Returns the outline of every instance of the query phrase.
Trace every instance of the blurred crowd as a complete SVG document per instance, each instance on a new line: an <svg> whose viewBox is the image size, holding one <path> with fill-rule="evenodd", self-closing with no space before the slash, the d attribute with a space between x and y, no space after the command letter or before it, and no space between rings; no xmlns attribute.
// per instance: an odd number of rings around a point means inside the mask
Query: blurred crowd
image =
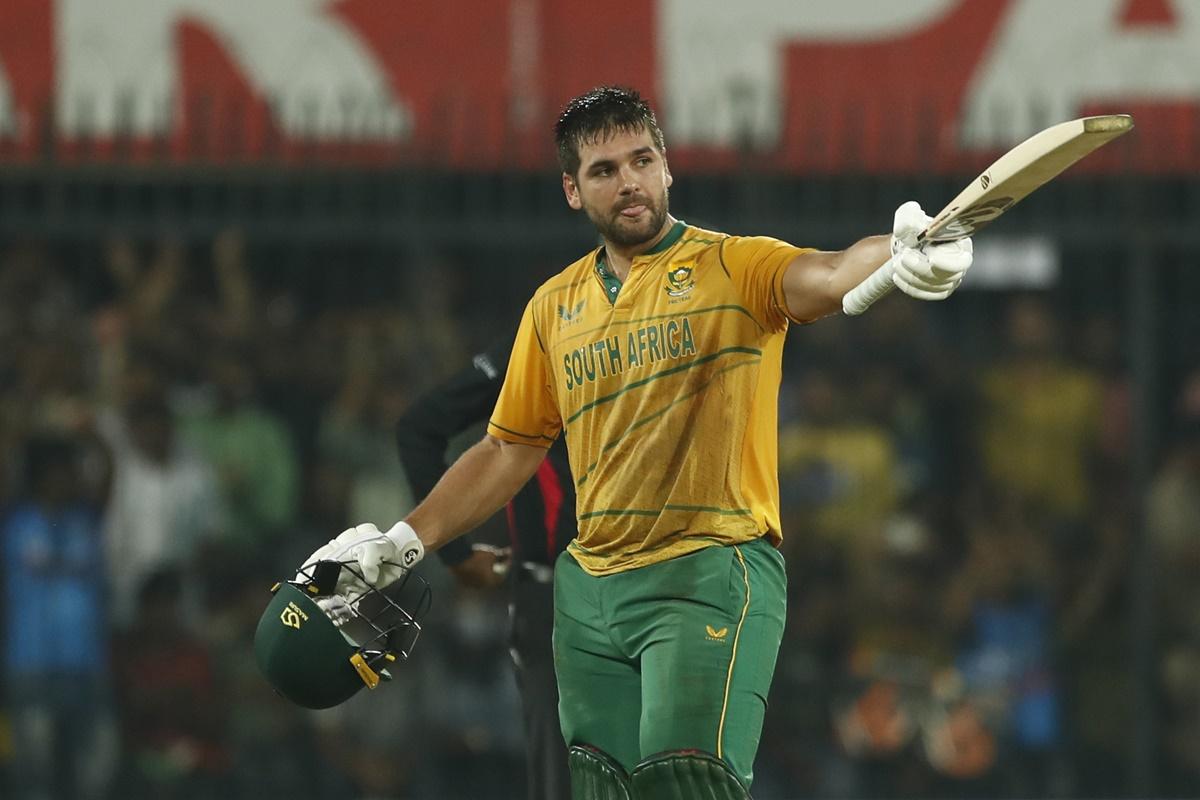
<svg viewBox="0 0 1200 800"><path fill-rule="evenodd" d="M0 245L0 634L0 795L19 798L522 797L520 714L508 660L505 596L455 589L434 558L421 569L434 588L434 608L413 656L390 685L327 712L300 712L272 694L254 666L251 641L271 585L350 522L398 520L414 502L393 444L393 423L415 394L463 364L487 336L507 336L518 308L493 308L462 295L493 265L404 264L419 290L394 297L376 287L333 295L298 279L231 229L206 242L110 240L61 249L33 240ZM1144 555L1154 558L1154 681L1163 794L1187 794L1200 784L1200 497L1200 364L1172 378L1152 485L1142 497L1131 473L1132 389L1117 316L1067 307L1050 294L968 293L943 309L893 299L859 319L835 318L790 334L780 412L780 478L790 590L788 623L758 759L755 797L1103 797L1123 794L1135 708L1131 563Z"/></svg>

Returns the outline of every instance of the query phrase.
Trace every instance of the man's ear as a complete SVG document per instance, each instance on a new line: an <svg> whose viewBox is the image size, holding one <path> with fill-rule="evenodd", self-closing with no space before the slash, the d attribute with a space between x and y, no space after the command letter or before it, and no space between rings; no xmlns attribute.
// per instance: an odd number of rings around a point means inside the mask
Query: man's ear
<svg viewBox="0 0 1200 800"><path fill-rule="evenodd" d="M665 186L669 188L673 183L673 177L670 171L669 166L666 161L664 156L664 162L663 166L665 174Z"/></svg>
<svg viewBox="0 0 1200 800"><path fill-rule="evenodd" d="M564 193L569 207L575 210L579 210L583 207L577 184L574 178L565 171L562 175L562 181Z"/></svg>

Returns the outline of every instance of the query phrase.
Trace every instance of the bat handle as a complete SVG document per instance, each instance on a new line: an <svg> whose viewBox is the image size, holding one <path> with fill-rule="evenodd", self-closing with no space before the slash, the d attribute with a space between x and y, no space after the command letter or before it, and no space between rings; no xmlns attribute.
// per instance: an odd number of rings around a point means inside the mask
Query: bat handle
<svg viewBox="0 0 1200 800"><path fill-rule="evenodd" d="M859 315L874 303L889 293L894 289L893 276L893 262L891 257L862 282L843 296L843 312L848 315Z"/></svg>

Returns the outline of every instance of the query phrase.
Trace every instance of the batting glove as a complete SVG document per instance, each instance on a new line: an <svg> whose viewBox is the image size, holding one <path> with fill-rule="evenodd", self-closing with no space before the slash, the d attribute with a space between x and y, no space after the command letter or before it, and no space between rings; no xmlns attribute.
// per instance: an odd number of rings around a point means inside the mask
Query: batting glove
<svg viewBox="0 0 1200 800"><path fill-rule="evenodd" d="M891 241L893 273L893 283L906 294L920 300L933 301L945 299L957 289L973 260L973 244L970 238L938 243L929 242L919 243L919 234L927 228L932 219L924 213L916 202L910 201L898 207L895 215L893 235Z"/></svg>
<svg viewBox="0 0 1200 800"><path fill-rule="evenodd" d="M353 566L354 570L344 569L340 572L335 590L337 594L354 599L366 592L368 587L382 588L401 578L424 557L424 548L412 527L401 520L385 533L381 533L373 523L364 523L348 529L312 554L305 562L302 571L319 561L337 561Z"/></svg>
<svg viewBox="0 0 1200 800"><path fill-rule="evenodd" d="M335 594L316 598L315 603L330 619L336 627L341 627L357 616L356 605L339 594Z"/></svg>

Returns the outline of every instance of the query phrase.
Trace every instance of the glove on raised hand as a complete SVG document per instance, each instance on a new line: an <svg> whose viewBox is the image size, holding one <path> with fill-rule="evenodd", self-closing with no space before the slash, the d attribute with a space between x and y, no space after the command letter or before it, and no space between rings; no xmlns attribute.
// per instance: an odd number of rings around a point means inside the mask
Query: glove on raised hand
<svg viewBox="0 0 1200 800"><path fill-rule="evenodd" d="M894 219L894 227L891 241L893 273L893 283L903 292L917 299L931 301L945 299L957 289L973 260L973 243L969 237L955 241L938 243L917 241L919 234L926 229L932 220L915 201L910 201L898 207Z"/></svg>

